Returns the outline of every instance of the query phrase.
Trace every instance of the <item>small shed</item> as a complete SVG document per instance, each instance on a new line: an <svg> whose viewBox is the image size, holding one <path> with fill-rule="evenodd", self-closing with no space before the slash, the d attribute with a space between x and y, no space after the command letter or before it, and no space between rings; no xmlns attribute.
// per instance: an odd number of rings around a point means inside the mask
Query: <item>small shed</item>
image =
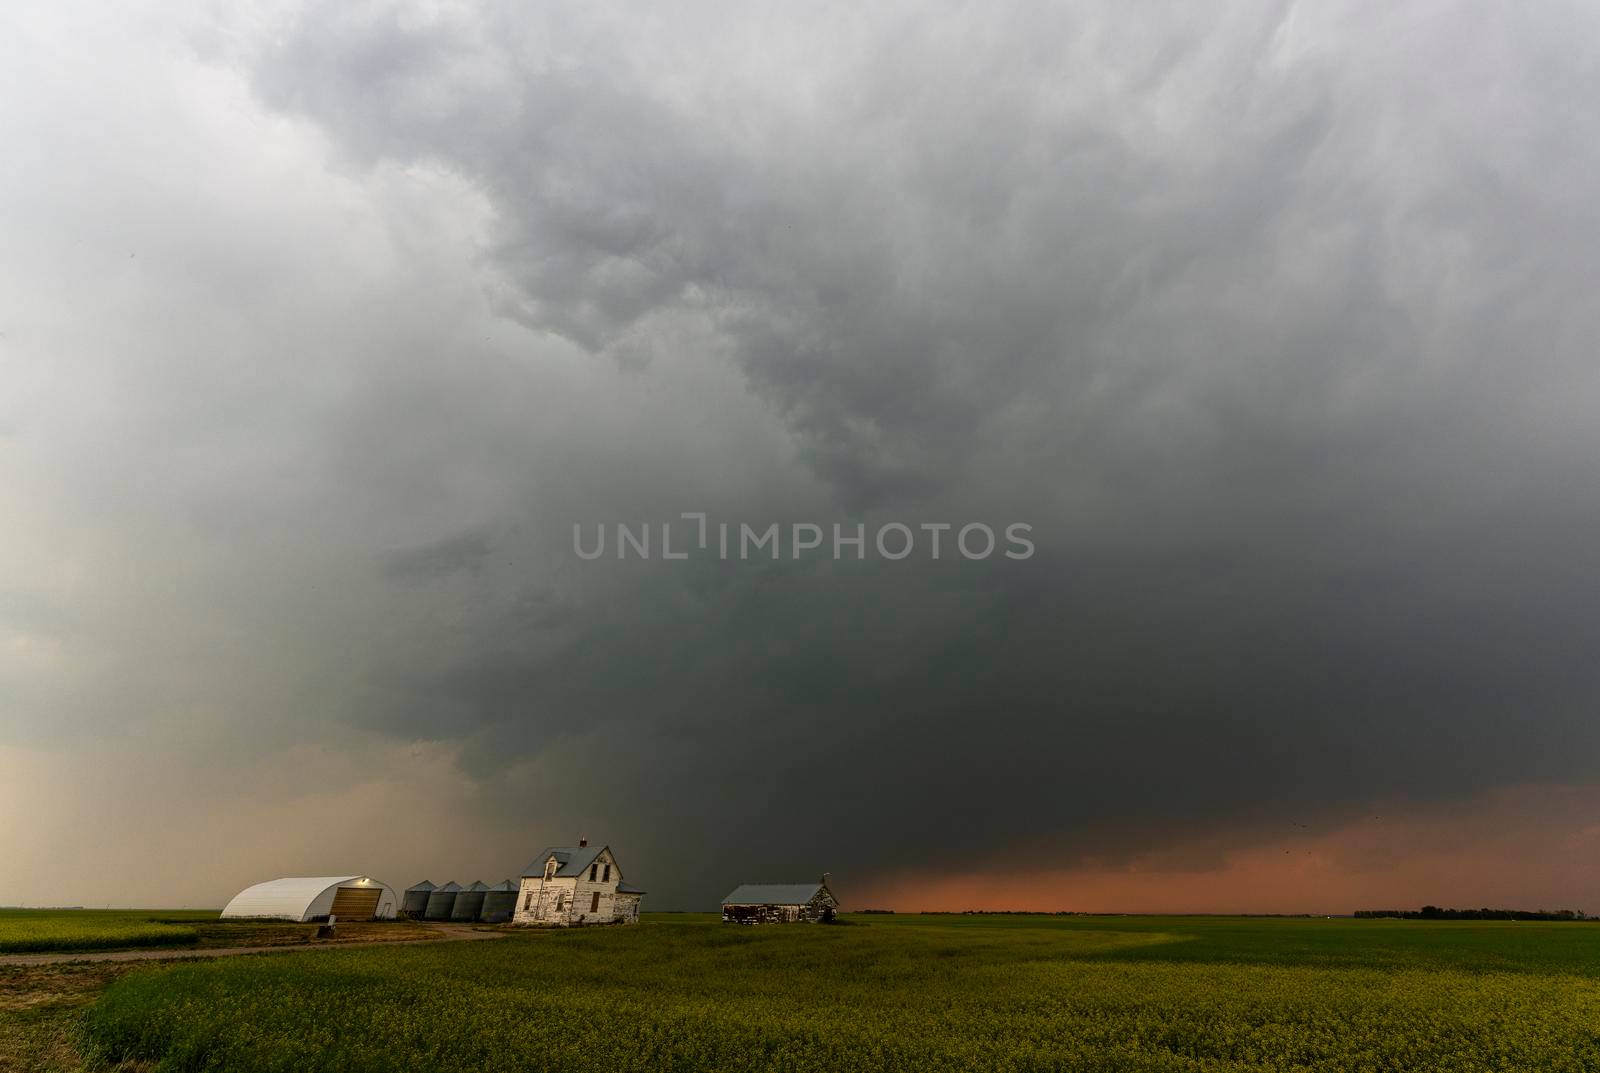
<svg viewBox="0 0 1600 1073"><path fill-rule="evenodd" d="M516 907L519 885L516 881L508 879L492 887L485 893L479 920L486 923L505 923L511 920Z"/></svg>
<svg viewBox="0 0 1600 1073"><path fill-rule="evenodd" d="M450 920L457 896L462 888L453 881L433 890L429 895L423 919L431 921L445 921Z"/></svg>
<svg viewBox="0 0 1600 1073"><path fill-rule="evenodd" d="M399 902L396 890L368 876L345 876L340 877L288 877L256 884L243 890L230 901L220 914L223 919L240 918L277 919L304 922L326 918L332 914L342 921L395 918Z"/></svg>
<svg viewBox="0 0 1600 1073"><path fill-rule="evenodd" d="M449 919L454 922L475 922L480 914L485 897L490 888L481 881L475 881L468 887L457 894Z"/></svg>
<svg viewBox="0 0 1600 1073"><path fill-rule="evenodd" d="M430 881L424 880L405 890L402 910L404 914L414 919L421 919L425 914L429 896L436 888Z"/></svg>
<svg viewBox="0 0 1600 1073"><path fill-rule="evenodd" d="M832 923L839 904L827 887L826 874L821 881L795 884L746 884L737 888L722 900L722 922L740 924L783 923Z"/></svg>

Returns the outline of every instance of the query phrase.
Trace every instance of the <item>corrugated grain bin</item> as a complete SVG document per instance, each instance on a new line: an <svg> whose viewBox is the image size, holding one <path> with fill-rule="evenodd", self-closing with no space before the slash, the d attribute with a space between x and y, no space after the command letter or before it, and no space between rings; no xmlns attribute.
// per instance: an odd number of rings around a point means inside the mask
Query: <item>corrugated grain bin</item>
<svg viewBox="0 0 1600 1073"><path fill-rule="evenodd" d="M405 890L402 910L404 914L415 919L421 919L425 916L429 895L437 888L429 881L425 880Z"/></svg>
<svg viewBox="0 0 1600 1073"><path fill-rule="evenodd" d="M457 896L462 888L453 881L435 889L429 894L423 919L431 921L445 921L450 919Z"/></svg>
<svg viewBox="0 0 1600 1073"><path fill-rule="evenodd" d="M511 920L516 908L519 886L515 881L509 879L491 888L485 895L479 919L486 923L505 923Z"/></svg>
<svg viewBox="0 0 1600 1073"><path fill-rule="evenodd" d="M477 920L489 887L481 881L476 881L469 887L458 894L449 919L454 922L473 922Z"/></svg>

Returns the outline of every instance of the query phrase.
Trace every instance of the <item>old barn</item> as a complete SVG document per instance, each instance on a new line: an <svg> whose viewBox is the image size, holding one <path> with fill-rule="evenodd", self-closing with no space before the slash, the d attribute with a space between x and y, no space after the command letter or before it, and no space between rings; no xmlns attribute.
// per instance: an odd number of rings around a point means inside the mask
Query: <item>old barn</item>
<svg viewBox="0 0 1600 1073"><path fill-rule="evenodd" d="M722 918L725 923L748 924L775 923L832 923L839 904L827 887L826 874L821 881L795 884L746 884L737 888L722 900Z"/></svg>

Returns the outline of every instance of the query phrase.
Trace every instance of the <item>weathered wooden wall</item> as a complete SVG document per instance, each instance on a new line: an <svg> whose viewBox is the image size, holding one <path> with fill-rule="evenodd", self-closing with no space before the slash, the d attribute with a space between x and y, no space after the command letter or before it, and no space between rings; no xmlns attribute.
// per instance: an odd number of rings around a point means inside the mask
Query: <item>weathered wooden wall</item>
<svg viewBox="0 0 1600 1073"><path fill-rule="evenodd" d="M819 923L832 918L832 911L837 908L837 904L824 889L804 905L762 904L724 904L722 918L724 922L742 924L796 923Z"/></svg>
<svg viewBox="0 0 1600 1073"><path fill-rule="evenodd" d="M621 870L608 850L595 858L597 879L590 881L587 867L579 877L559 877L548 881L539 876L523 877L513 923L525 924L573 925L611 923L619 919L629 923L637 923L640 896L636 894L619 894L616 889L621 880ZM599 893L598 906L592 910L595 893ZM610 865L610 879L604 879L606 865ZM558 898L562 908L557 910Z"/></svg>

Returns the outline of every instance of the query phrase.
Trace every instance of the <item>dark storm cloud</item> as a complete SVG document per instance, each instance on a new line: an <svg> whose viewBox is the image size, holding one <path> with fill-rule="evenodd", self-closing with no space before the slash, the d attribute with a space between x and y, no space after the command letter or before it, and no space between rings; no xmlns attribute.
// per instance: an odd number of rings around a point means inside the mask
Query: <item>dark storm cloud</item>
<svg viewBox="0 0 1600 1073"><path fill-rule="evenodd" d="M491 551L489 534L472 532L428 543L418 547L394 550L384 557L383 572L388 577L403 580L423 581L460 572L475 573L482 569L484 561Z"/></svg>
<svg viewBox="0 0 1600 1073"><path fill-rule="evenodd" d="M1132 16L1112 7L993 9L930 18L910 10L734 13L711 7L654 16L558 7L473 14L307 11L259 61L255 85L272 105L317 120L356 158L443 165L484 193L495 217L488 250L502 314L634 369L686 347L724 358L787 426L841 516L1034 522L1042 554L1026 563L676 565L636 569L596 599L514 599L461 624L472 640L451 665L400 677L393 710L446 711L483 771L596 727L594 820L637 835L649 866L702 897L733 875L696 880L730 838L758 873L825 861L842 870L980 865L1024 846L1114 856L1207 826L1268 827L1281 815L1331 816L1374 799L1451 797L1509 782L1595 778L1597 488L1593 468L1595 223L1586 206L1600 132L1570 107L1600 87L1572 50L1563 18L1500 10L1481 33L1449 15L1253 6L1218 20L1182 7ZM653 514L598 486L611 517L670 519L707 486L687 472L683 500ZM755 504L722 500L735 520Z"/></svg>
<svg viewBox="0 0 1600 1073"><path fill-rule="evenodd" d="M1277 837L1286 821L1334 824L1376 802L1447 802L1511 784L1597 780L1600 515L1594 183L1600 169L1599 73L1572 45L1596 30L1588 10L1496 8L1467 23L1446 9L1256 4L1217 11L1050 5L931 12L924 7L327 6L186 37L212 70L238 69L266 116L203 162L149 165L185 194L150 208L141 182L119 183L104 230L162 220L137 236L154 273L161 239L185 252L146 285L166 318L75 314L126 293L128 268L83 298L83 267L62 253L66 323L132 325L116 377L81 359L51 405L0 413L25 468L67 489L61 532L111 535L86 561L128 562L139 613L85 605L70 569L44 589L1 585L0 626L30 631L16 695L61 727L114 707L141 733L153 711L235 755L352 734L449 745L473 783L460 822L498 825L508 846L582 834L607 838L664 904L701 905L735 883L833 869L843 883L887 872L1117 862L1203 834L1207 848ZM581 562L570 526L673 521L685 510L736 523L1030 522L1039 554L1028 560ZM95 624L81 698L58 699L45 635ZM63 452L34 412L78 413L79 382L110 385ZM240 204L277 206L254 230Z"/></svg>

